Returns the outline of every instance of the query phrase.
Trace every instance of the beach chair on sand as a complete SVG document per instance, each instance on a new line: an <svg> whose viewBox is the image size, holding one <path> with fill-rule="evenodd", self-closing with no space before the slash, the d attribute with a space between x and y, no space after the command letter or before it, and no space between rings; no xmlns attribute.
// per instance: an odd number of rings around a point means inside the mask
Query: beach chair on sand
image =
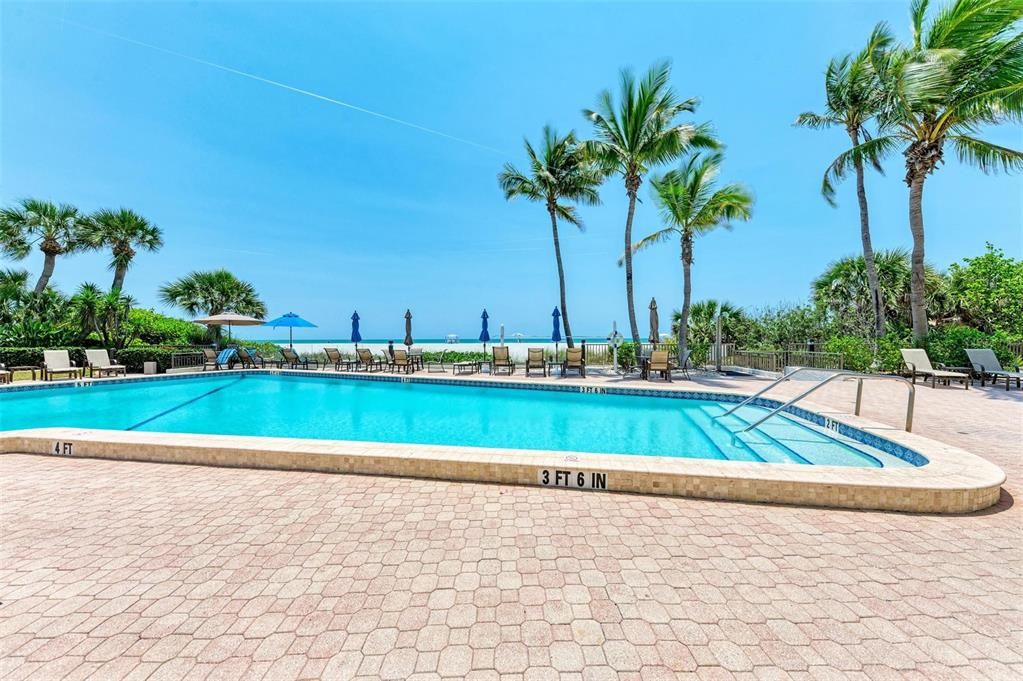
<svg viewBox="0 0 1023 681"><path fill-rule="evenodd" d="M527 348L527 358L525 366L525 373L528 378L530 371L539 369L545 377L547 374L547 366L545 361L543 348Z"/></svg>
<svg viewBox="0 0 1023 681"><path fill-rule="evenodd" d="M357 360L356 369L363 369L367 371L376 371L382 369L382 364L380 359L373 356L372 352L368 349L362 348L357 350L358 362Z"/></svg>
<svg viewBox="0 0 1023 681"><path fill-rule="evenodd" d="M115 376L119 374L126 375L126 366L114 363L110 360L108 351L105 349L86 349L87 365L90 371L90 376L96 377L111 376Z"/></svg>
<svg viewBox="0 0 1023 681"><path fill-rule="evenodd" d="M312 368L319 369L319 361L315 359L306 359L299 356L293 349L287 348L281 348L281 352L284 359L284 363L291 369L308 369Z"/></svg>
<svg viewBox="0 0 1023 681"><path fill-rule="evenodd" d="M1006 390L1010 390L1010 382L1014 377L1018 389L1021 387L1021 380L1023 376L1018 366L1013 367L1015 371L1008 371L1003 368L992 349L966 349L965 351L972 366L973 371L980 376L982 388L987 377L991 377L993 386L997 386L997 380L1004 377L1006 384Z"/></svg>
<svg viewBox="0 0 1023 681"><path fill-rule="evenodd" d="M415 369L413 361L406 350L400 349L395 349L390 366L391 372L398 371L402 371L405 373L412 373Z"/></svg>
<svg viewBox="0 0 1023 681"><path fill-rule="evenodd" d="M493 351L491 367L492 373L496 374L501 373L505 373L509 375L513 374L516 366L514 362L510 359L510 352L508 346L494 346Z"/></svg>
<svg viewBox="0 0 1023 681"><path fill-rule="evenodd" d="M941 381L948 385L954 380L962 382L967 391L972 380L968 373L946 370L944 366L939 363L937 369L932 366L928 356L926 350L918 348L900 350L905 365L911 374L912 381L915 385L917 375L925 379L929 376L932 383L932 388L936 387L937 382Z"/></svg>
<svg viewBox="0 0 1023 681"><path fill-rule="evenodd" d="M668 382L672 382L671 370L672 368L668 351L653 351L648 361L646 373L647 381L654 373L659 373Z"/></svg>
<svg viewBox="0 0 1023 681"><path fill-rule="evenodd" d="M581 377L586 378L586 372L585 359L581 348L566 348L566 357L561 366L561 373L564 377L568 371L576 371Z"/></svg>
<svg viewBox="0 0 1023 681"><path fill-rule="evenodd" d="M42 373L44 381L52 380L54 376L64 376L70 379L76 378L80 378L82 374L82 369L77 367L70 359L69 354L67 350L44 350L44 361Z"/></svg>

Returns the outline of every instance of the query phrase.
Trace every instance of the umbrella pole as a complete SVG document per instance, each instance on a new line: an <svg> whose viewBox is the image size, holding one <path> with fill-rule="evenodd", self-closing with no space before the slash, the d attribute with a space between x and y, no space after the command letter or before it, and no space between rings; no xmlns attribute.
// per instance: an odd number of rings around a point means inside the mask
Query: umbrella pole
<svg viewBox="0 0 1023 681"><path fill-rule="evenodd" d="M289 327L289 349L293 349L293 327Z"/></svg>

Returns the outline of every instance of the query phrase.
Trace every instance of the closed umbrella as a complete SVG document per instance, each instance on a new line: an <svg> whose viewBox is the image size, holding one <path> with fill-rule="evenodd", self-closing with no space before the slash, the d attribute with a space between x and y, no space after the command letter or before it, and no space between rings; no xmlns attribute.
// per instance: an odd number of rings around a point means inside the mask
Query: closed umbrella
<svg viewBox="0 0 1023 681"><path fill-rule="evenodd" d="M357 350L357 345L362 339L359 328L359 324L360 318L356 310L351 317L352 324L351 339Z"/></svg>
<svg viewBox="0 0 1023 681"><path fill-rule="evenodd" d="M411 347L414 342L412 336L412 313L407 308L405 315L405 337L403 342L407 347Z"/></svg>
<svg viewBox="0 0 1023 681"><path fill-rule="evenodd" d="M556 343L555 361L558 356L559 344L562 340L561 329L561 314L559 308L555 307L552 312L553 322L553 330L551 340Z"/></svg>
<svg viewBox="0 0 1023 681"><path fill-rule="evenodd" d="M483 352L486 353L486 345L490 340L490 336L488 328L488 320L489 316L485 308L481 314L482 325L481 332L478 339L483 343Z"/></svg>
<svg viewBox="0 0 1023 681"><path fill-rule="evenodd" d="M274 328L283 327L289 328L289 348L293 348L293 328L316 328L316 325L302 318L293 312L289 312L276 319L266 322L266 325Z"/></svg>
<svg viewBox="0 0 1023 681"><path fill-rule="evenodd" d="M649 305L650 315L649 322L650 320L649 342L655 344L660 340L659 332L659 318L657 304L655 298L652 297Z"/></svg>
<svg viewBox="0 0 1023 681"><path fill-rule="evenodd" d="M238 326L249 326L262 325L264 321L250 316L231 313L225 313L214 315L204 318L195 320L196 323L203 324L209 326L228 326L228 341L230 341L231 335L231 327L235 325Z"/></svg>

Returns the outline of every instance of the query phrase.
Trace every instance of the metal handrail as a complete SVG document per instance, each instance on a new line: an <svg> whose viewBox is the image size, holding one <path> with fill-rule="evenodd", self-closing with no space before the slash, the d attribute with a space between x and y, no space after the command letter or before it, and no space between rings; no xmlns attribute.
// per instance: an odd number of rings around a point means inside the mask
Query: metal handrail
<svg viewBox="0 0 1023 681"><path fill-rule="evenodd" d="M819 372L822 370L809 367L803 367L795 370L788 374L783 375L761 390L744 400L728 411L722 414L713 417L714 419L726 417L732 414L742 407L750 403L777 385L788 380L792 377L804 371L814 371Z"/></svg>
<svg viewBox="0 0 1023 681"><path fill-rule="evenodd" d="M900 376L877 374L865 374L854 372L838 372L819 382L807 390L775 409L765 416L738 432L746 432L756 427L772 417L796 403L832 381L840 378L844 380L858 380L855 408L855 415L859 416L861 407L863 380L895 380L903 382L909 390L907 406L905 431L911 432L912 428L915 399L915 386L907 379ZM789 377L784 377L773 383L769 388Z"/></svg>

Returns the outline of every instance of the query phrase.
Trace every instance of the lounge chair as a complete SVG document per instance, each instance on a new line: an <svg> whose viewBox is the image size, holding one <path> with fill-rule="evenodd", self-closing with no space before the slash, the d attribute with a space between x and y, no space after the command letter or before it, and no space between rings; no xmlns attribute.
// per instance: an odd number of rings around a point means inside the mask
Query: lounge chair
<svg viewBox="0 0 1023 681"><path fill-rule="evenodd" d="M407 373L412 373L415 369L414 362L406 350L400 349L395 349L392 361L391 360L390 367L392 373L397 370Z"/></svg>
<svg viewBox="0 0 1023 681"><path fill-rule="evenodd" d="M424 369L423 348L410 348L409 353L409 358L412 363L414 369Z"/></svg>
<svg viewBox="0 0 1023 681"><path fill-rule="evenodd" d="M1014 366L1015 371L1005 371L992 349L966 349L965 351L972 366L973 371L979 375L983 388L987 377L991 377L993 386L997 386L998 378L1004 378L1006 383L1006 390L1010 389L1011 379L1016 379L1017 388L1020 388L1023 375L1019 370L1020 366Z"/></svg>
<svg viewBox="0 0 1023 681"><path fill-rule="evenodd" d="M324 364L324 369L329 364L333 364L335 371L341 371L344 367L344 370L351 370L353 364L357 364L357 363L343 357L338 349L325 347L324 350L327 360Z"/></svg>
<svg viewBox="0 0 1023 681"><path fill-rule="evenodd" d="M310 369L310 364L312 364L312 368L319 368L319 361L315 359L309 359L300 357L293 349L287 348L281 348L281 352L285 363L290 369Z"/></svg>
<svg viewBox="0 0 1023 681"><path fill-rule="evenodd" d="M581 377L586 378L586 371L585 360L582 348L566 348L566 357L561 366L561 373L564 377L568 371L577 371Z"/></svg>
<svg viewBox="0 0 1023 681"><path fill-rule="evenodd" d="M90 376L99 377L122 374L126 375L126 366L112 362L106 349L90 349L86 350L87 366L90 371Z"/></svg>
<svg viewBox="0 0 1023 681"><path fill-rule="evenodd" d="M673 369L681 370L685 377L689 380L688 368L692 353L692 348L687 348L680 358L680 359L677 365L673 366Z"/></svg>
<svg viewBox="0 0 1023 681"><path fill-rule="evenodd" d="M491 367L492 373L496 374L503 372L509 375L513 374L516 366L514 362L510 359L510 354L508 346L494 346L493 351Z"/></svg>
<svg viewBox="0 0 1023 681"><path fill-rule="evenodd" d="M0 384L8 384L12 382L13 375L11 371L7 370L4 364L0 363Z"/></svg>
<svg viewBox="0 0 1023 681"><path fill-rule="evenodd" d="M425 365L427 372L435 372L435 369L442 373L446 371L444 360L447 350L442 350L438 359L425 362Z"/></svg>
<svg viewBox="0 0 1023 681"><path fill-rule="evenodd" d="M205 371L209 368L218 369L220 368L217 362L218 355L217 351L211 348L202 348L204 359L203 371Z"/></svg>
<svg viewBox="0 0 1023 681"><path fill-rule="evenodd" d="M659 373L668 382L672 382L671 369L672 371L672 365L669 359L669 355L668 351L653 351L650 356L646 370L646 377L648 381L654 373Z"/></svg>
<svg viewBox="0 0 1023 681"><path fill-rule="evenodd" d="M543 348L527 348L527 358L525 366L525 374L528 378L531 369L534 370L539 369L544 376L547 376L547 365L544 356L544 352Z"/></svg>
<svg viewBox="0 0 1023 681"><path fill-rule="evenodd" d="M82 375L82 369L77 367L70 359L69 354L67 350L45 350L42 373L44 381L52 380L55 375L65 376L70 379L75 378L80 378Z"/></svg>
<svg viewBox="0 0 1023 681"><path fill-rule="evenodd" d="M264 360L258 357L254 352L250 351L246 348L240 346L236 348L236 354L237 358L241 364L242 368L259 368L265 364Z"/></svg>
<svg viewBox="0 0 1023 681"><path fill-rule="evenodd" d="M949 386L952 380L962 381L967 391L972 380L968 373L947 370L943 364L938 363L937 369L933 367L925 349L900 349L905 366L911 373L912 382L916 384L916 377L920 376L926 379L929 375L934 389L938 381L942 381Z"/></svg>
<svg viewBox="0 0 1023 681"><path fill-rule="evenodd" d="M372 352L368 349L363 348L357 350L358 359L356 365L356 370L362 368L368 371L373 371L382 369L381 360L373 356Z"/></svg>

